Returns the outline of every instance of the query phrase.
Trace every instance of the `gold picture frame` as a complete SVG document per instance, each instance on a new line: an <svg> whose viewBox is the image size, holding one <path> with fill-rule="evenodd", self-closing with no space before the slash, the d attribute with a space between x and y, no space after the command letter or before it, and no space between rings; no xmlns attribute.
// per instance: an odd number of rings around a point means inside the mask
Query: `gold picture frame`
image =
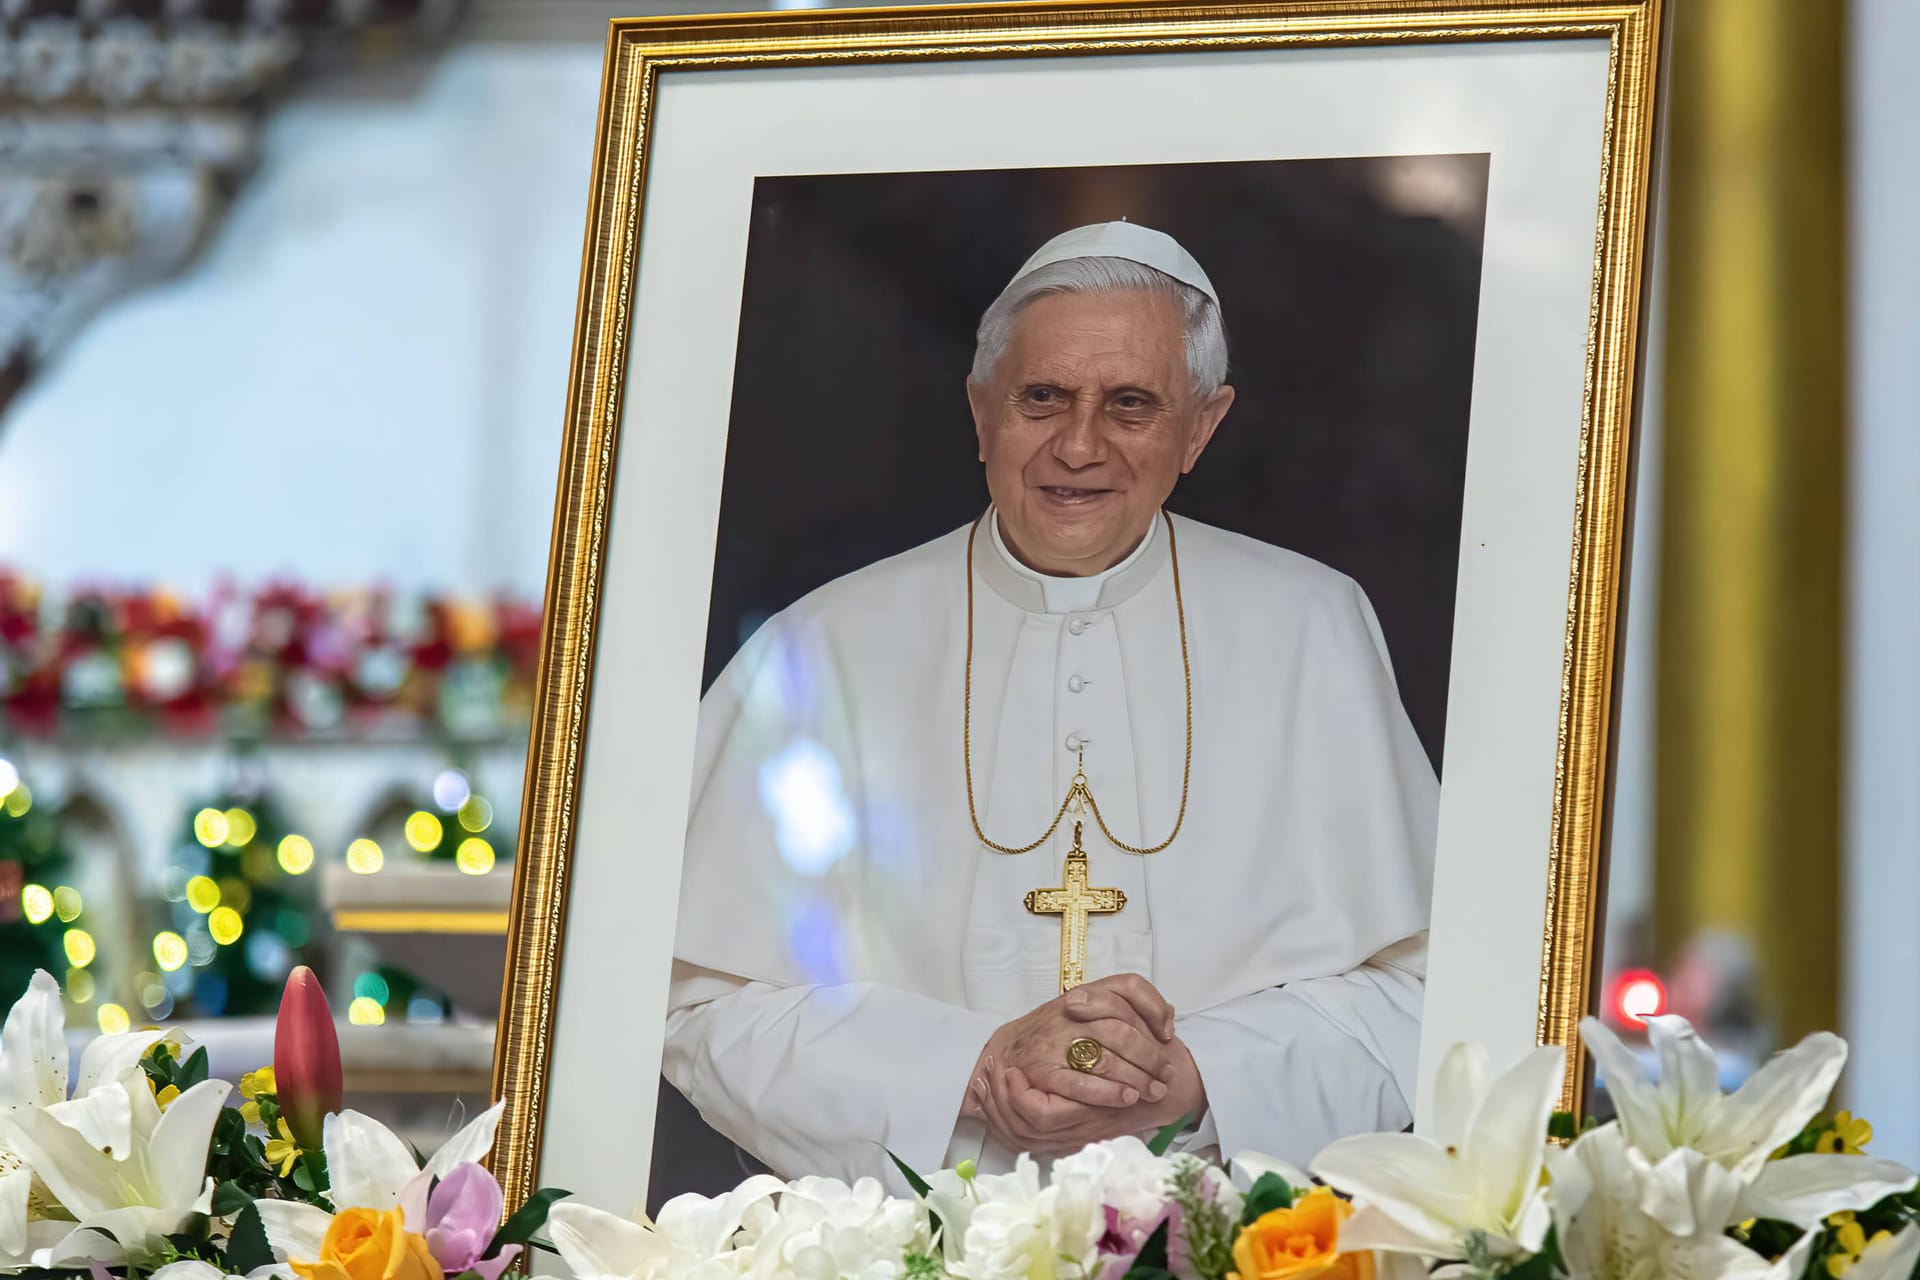
<svg viewBox="0 0 1920 1280"><path fill-rule="evenodd" d="M1536 1039L1570 1046L1564 1104L1578 1107L1583 1083L1577 1024L1590 1004L1609 748L1608 743L1638 354L1664 0L1283 0L1279 2L1194 4L1038 3L699 16L614 22L607 45L596 138L525 795L515 870L493 1087L506 1104L493 1160L510 1203L530 1192L538 1174L599 612L628 354L627 343L658 76L665 71L1105 54L1578 38L1606 40L1609 62L1571 561L1568 574Z"/></svg>

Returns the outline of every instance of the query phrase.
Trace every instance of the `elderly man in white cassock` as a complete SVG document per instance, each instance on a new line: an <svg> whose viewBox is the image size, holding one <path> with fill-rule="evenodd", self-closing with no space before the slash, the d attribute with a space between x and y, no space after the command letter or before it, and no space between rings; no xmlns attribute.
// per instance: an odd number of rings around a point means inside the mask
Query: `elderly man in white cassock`
<svg viewBox="0 0 1920 1280"><path fill-rule="evenodd" d="M1183 1149L1258 1150L1303 1163L1333 1137L1408 1125L1419 1034L1438 782L1401 705L1377 619L1354 581L1301 555L1165 513L1176 479L1196 466L1233 402L1218 295L1197 261L1164 233L1113 222L1066 232L1038 250L983 316L967 390L992 507L968 527L825 585L769 621L736 656L702 702L663 1071L712 1125L780 1173L894 1177L887 1152L922 1170L973 1158L985 1170L1187 1120Z"/></svg>

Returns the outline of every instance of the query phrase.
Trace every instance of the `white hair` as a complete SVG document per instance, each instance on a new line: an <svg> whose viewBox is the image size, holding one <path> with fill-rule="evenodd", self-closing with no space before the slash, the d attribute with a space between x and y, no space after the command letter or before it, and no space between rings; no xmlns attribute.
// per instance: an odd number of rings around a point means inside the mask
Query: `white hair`
<svg viewBox="0 0 1920 1280"><path fill-rule="evenodd" d="M1041 296L1065 293L1099 293L1140 290L1166 295L1181 305L1187 362L1194 390L1203 400L1224 385L1228 369L1227 340L1218 304L1207 294L1149 266L1118 257L1080 257L1049 264L1011 282L988 308L979 323L971 378L984 386L1010 343L1015 322L1027 306Z"/></svg>

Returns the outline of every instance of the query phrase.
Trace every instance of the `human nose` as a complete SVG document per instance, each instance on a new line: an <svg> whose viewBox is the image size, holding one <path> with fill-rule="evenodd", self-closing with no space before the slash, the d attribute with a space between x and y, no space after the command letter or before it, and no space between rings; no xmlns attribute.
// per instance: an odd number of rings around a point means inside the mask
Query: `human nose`
<svg viewBox="0 0 1920 1280"><path fill-rule="evenodd" d="M1075 470L1098 464L1106 459L1107 441L1099 428L1098 406L1079 400L1064 417L1064 421L1054 437L1052 447L1053 455L1066 466Z"/></svg>

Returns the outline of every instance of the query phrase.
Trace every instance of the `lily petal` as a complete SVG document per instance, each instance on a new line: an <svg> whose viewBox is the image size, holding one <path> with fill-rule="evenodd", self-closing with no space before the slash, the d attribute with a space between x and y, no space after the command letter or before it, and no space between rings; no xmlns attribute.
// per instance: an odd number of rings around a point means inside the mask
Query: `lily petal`
<svg viewBox="0 0 1920 1280"><path fill-rule="evenodd" d="M1434 1096L1435 1118L1431 1138L1443 1148L1460 1148L1465 1145L1475 1111L1487 1096L1492 1075L1490 1059L1484 1047L1478 1044L1458 1043L1444 1055L1437 1075Z"/></svg>
<svg viewBox="0 0 1920 1280"><path fill-rule="evenodd" d="M294 1201L275 1199L261 1199L254 1202L259 1213L270 1245L281 1262L293 1259L311 1262L320 1256L325 1235L333 1216L316 1206Z"/></svg>
<svg viewBox="0 0 1920 1280"><path fill-rule="evenodd" d="M1464 1150L1481 1200L1497 1206L1503 1222L1515 1223L1528 1196L1537 1188L1547 1143L1546 1130L1564 1079L1565 1050L1555 1044L1533 1050L1495 1081L1474 1115ZM1542 1239L1520 1242L1530 1251L1538 1248Z"/></svg>
<svg viewBox="0 0 1920 1280"><path fill-rule="evenodd" d="M194 1259L185 1259L168 1264L152 1272L148 1280L226 1280L227 1273L210 1263Z"/></svg>
<svg viewBox="0 0 1920 1280"><path fill-rule="evenodd" d="M47 1113L81 1133L92 1146L124 1157L133 1147L131 1094L125 1089L116 1085L94 1088L88 1093L46 1108Z"/></svg>
<svg viewBox="0 0 1920 1280"><path fill-rule="evenodd" d="M425 1166L436 1179L445 1179L456 1165L464 1163L481 1163L491 1149L505 1103L495 1103L445 1142Z"/></svg>
<svg viewBox="0 0 1920 1280"><path fill-rule="evenodd" d="M28 1215L33 1176L29 1169L21 1167L0 1176L0 1259L20 1259L29 1250Z"/></svg>
<svg viewBox="0 0 1920 1280"><path fill-rule="evenodd" d="M403 1191L420 1170L412 1153L405 1143L378 1121L356 1111L346 1110L325 1116L323 1143L331 1185L331 1195L336 1209L367 1208L383 1211L396 1207Z"/></svg>
<svg viewBox="0 0 1920 1280"><path fill-rule="evenodd" d="M1429 1236L1411 1230L1376 1207L1361 1203L1339 1228L1338 1245L1345 1252L1373 1251L1385 1254L1408 1255L1427 1259L1450 1258L1458 1255L1458 1233L1453 1231Z"/></svg>
<svg viewBox="0 0 1920 1280"><path fill-rule="evenodd" d="M1674 1147L1668 1137L1657 1088L1647 1077L1638 1059L1617 1036L1598 1019L1590 1016L1580 1022L1581 1037L1594 1058L1626 1140L1654 1161L1663 1157Z"/></svg>
<svg viewBox="0 0 1920 1280"><path fill-rule="evenodd" d="M146 1152L148 1186L156 1196L173 1198L178 1202L156 1207L193 1208L191 1193L206 1194L203 1185L213 1130L232 1087L225 1080L205 1080L187 1089L172 1102L156 1126Z"/></svg>
<svg viewBox="0 0 1920 1280"><path fill-rule="evenodd" d="M62 1205L84 1223L96 1215L121 1206L121 1201L111 1193L123 1174L113 1157L91 1146L85 1137L43 1110L22 1109L0 1117L9 1145L20 1154Z"/></svg>
<svg viewBox="0 0 1920 1280"><path fill-rule="evenodd" d="M45 971L37 969L24 992L10 1010L0 1031L0 1108L49 1106L66 1100L68 1075L68 1053L64 1029L65 1016L58 983Z"/></svg>
<svg viewBox="0 0 1920 1280"><path fill-rule="evenodd" d="M1649 1168L1642 1153L1628 1149L1623 1156L1640 1180L1639 1209L1673 1236L1713 1236L1747 1216L1734 1213L1743 1187L1729 1171L1697 1151L1681 1147Z"/></svg>
<svg viewBox="0 0 1920 1280"><path fill-rule="evenodd" d="M1704 1131L1722 1101L1716 1056L1683 1017L1656 1016L1645 1019L1649 1038L1660 1065L1660 1094L1667 1132L1676 1142Z"/></svg>
<svg viewBox="0 0 1920 1280"><path fill-rule="evenodd" d="M1916 1185L1915 1173L1896 1163L1853 1155L1804 1154L1766 1163L1756 1178L1746 1186L1731 1221L1757 1217L1778 1219L1807 1229L1834 1213L1864 1209L1891 1195L1903 1193Z"/></svg>
<svg viewBox="0 0 1920 1280"><path fill-rule="evenodd" d="M73 1087L74 1097L80 1097L104 1083L121 1078L128 1069L137 1066L146 1052L166 1034L159 1029L99 1035L83 1049Z"/></svg>
<svg viewBox="0 0 1920 1280"><path fill-rule="evenodd" d="M1402 1134L1363 1134L1334 1141L1311 1164L1311 1173L1338 1190L1379 1210L1416 1238L1429 1241L1456 1241L1465 1229L1482 1225L1472 1220L1473 1201L1460 1188L1460 1171L1456 1160L1424 1138Z"/></svg>
<svg viewBox="0 0 1920 1280"><path fill-rule="evenodd" d="M1772 1152L1800 1132L1825 1104L1847 1059L1846 1041L1828 1032L1817 1032L1763 1064L1738 1091L1724 1100L1710 1129L1696 1143L1699 1149L1746 1177L1753 1177Z"/></svg>
<svg viewBox="0 0 1920 1280"><path fill-rule="evenodd" d="M580 1280L638 1276L653 1259L662 1258L670 1248L647 1226L572 1200L564 1200L552 1206L547 1222L548 1233L571 1274Z"/></svg>

